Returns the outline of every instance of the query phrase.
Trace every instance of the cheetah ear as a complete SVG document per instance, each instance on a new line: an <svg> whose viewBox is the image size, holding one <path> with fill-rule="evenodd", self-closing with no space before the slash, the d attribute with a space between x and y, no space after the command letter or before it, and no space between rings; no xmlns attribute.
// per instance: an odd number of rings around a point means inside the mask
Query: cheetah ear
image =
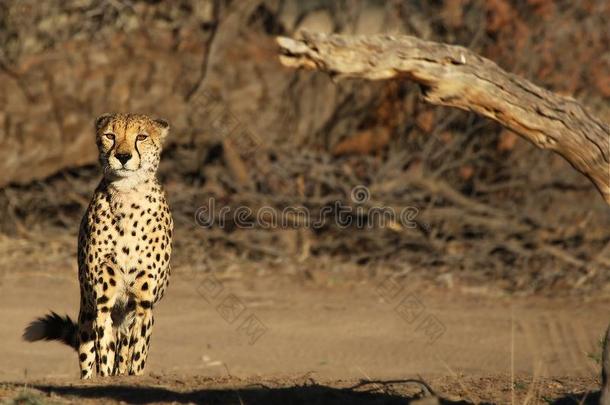
<svg viewBox="0 0 610 405"><path fill-rule="evenodd" d="M163 119L157 118L159 119L154 119L153 121L159 130L160 138L162 142L164 141L168 134L170 129L170 125L169 122Z"/></svg>
<svg viewBox="0 0 610 405"><path fill-rule="evenodd" d="M95 128L96 132L98 131L109 122L110 119L112 118L113 114L108 113L104 113L96 118L95 123Z"/></svg>

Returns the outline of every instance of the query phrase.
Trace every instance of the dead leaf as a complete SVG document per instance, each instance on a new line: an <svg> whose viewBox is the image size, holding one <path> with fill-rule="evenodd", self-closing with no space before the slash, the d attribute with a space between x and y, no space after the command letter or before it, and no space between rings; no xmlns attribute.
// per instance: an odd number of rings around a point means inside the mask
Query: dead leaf
<svg viewBox="0 0 610 405"><path fill-rule="evenodd" d="M500 152L504 152L513 150L516 144L518 137L515 133L507 129L503 129L499 136L499 140L497 146L497 150Z"/></svg>
<svg viewBox="0 0 610 405"><path fill-rule="evenodd" d="M390 134L388 129L384 127L377 127L375 128L367 129L360 132L337 143L332 150L333 156L340 156L353 154L358 155L366 155L381 151L388 143L390 139Z"/></svg>

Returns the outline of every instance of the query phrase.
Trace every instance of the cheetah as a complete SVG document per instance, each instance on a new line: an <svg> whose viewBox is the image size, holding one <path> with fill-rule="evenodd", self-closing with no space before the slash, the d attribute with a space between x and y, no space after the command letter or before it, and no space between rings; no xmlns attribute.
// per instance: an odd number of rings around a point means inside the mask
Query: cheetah
<svg viewBox="0 0 610 405"><path fill-rule="evenodd" d="M63 318L53 312L32 322L25 330L23 336L26 341L58 340L77 350L82 380L94 377L94 368L100 376L121 375L139 375L143 373L149 349L151 333L154 322L152 308L163 296L169 282L172 244L173 222L163 189L156 177L163 142L169 131L169 124L161 119L151 119L143 114L103 114L95 120L96 139L103 176L81 222L78 241L78 273L80 288L80 309L77 324L67 316Z"/></svg>

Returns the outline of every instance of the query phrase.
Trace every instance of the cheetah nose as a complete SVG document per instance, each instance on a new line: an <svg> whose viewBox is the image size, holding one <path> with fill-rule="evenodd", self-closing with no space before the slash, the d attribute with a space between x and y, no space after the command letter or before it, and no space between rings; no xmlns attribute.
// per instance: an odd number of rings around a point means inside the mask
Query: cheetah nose
<svg viewBox="0 0 610 405"><path fill-rule="evenodd" d="M132 155L130 154L116 154L115 157L120 161L122 165L124 165L131 159Z"/></svg>

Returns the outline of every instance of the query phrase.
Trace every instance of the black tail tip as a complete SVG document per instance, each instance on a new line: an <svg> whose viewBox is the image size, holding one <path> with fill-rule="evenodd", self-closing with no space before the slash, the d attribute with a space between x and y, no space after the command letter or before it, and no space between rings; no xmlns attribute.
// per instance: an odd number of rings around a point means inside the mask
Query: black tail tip
<svg viewBox="0 0 610 405"><path fill-rule="evenodd" d="M76 325L69 316L63 317L52 311L51 313L43 317L41 317L30 323L25 329L22 336L25 341L33 342L43 340L58 340L76 349L76 335L77 327Z"/></svg>

